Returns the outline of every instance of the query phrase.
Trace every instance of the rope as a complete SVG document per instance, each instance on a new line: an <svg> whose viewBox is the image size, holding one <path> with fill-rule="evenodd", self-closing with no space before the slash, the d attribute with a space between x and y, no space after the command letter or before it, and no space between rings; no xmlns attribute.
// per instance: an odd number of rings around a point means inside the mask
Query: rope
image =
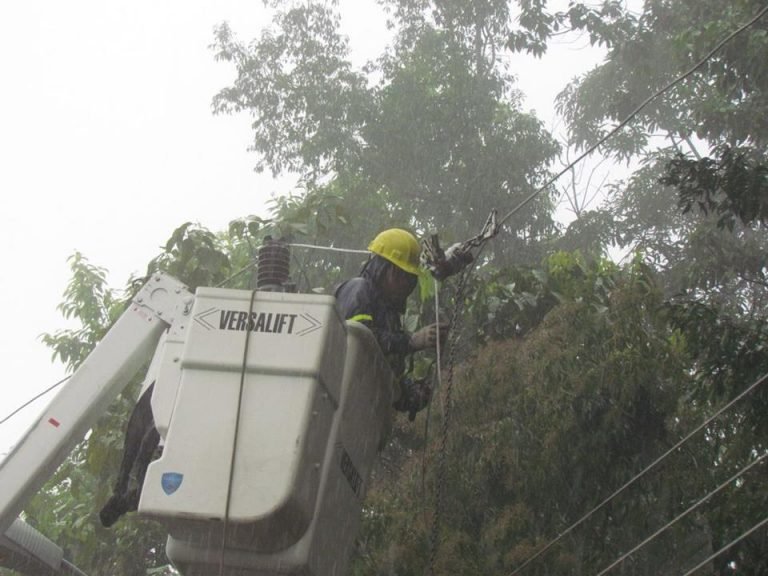
<svg viewBox="0 0 768 576"><path fill-rule="evenodd" d="M665 93L690 76L705 64L716 53L726 44L738 35L758 21L768 10L767 4L756 16L726 37L690 69L647 98L614 128L549 180L542 186L533 192L500 220L498 226L500 227L510 218L582 160L593 153L600 146L622 129L626 125L649 104L658 97Z"/></svg>
<svg viewBox="0 0 768 576"><path fill-rule="evenodd" d="M256 293L256 291L252 289L249 307L248 323L245 338L241 368L238 396L237 409L229 474L222 534L222 543L220 548L219 563L219 576L223 576L224 564L224 557L226 545L233 482L237 447L239 435L239 425L241 418L241 410L247 364L247 356L251 331L250 326Z"/></svg>
<svg viewBox="0 0 768 576"><path fill-rule="evenodd" d="M614 492L589 512L579 519L515 569L509 576L514 576L519 573L528 565L539 557L576 528L582 524L639 479L643 477L695 435L749 393L768 379L768 372L747 388L692 431L649 465Z"/></svg>
<svg viewBox="0 0 768 576"><path fill-rule="evenodd" d="M436 374L438 389L442 389L441 347L441 342L438 334L436 345ZM440 322L439 297L439 282L433 278L434 288L435 320L439 328Z"/></svg>
<svg viewBox="0 0 768 576"><path fill-rule="evenodd" d="M597 574L597 576L602 576L626 559L666 530L703 504L753 467L768 457L768 453L765 453L746 466L712 491L692 505L687 509L641 542L626 553L622 555L616 560Z"/></svg>
<svg viewBox="0 0 768 576"><path fill-rule="evenodd" d="M5 423L22 410L31 404L38 399L62 384L72 377L71 375L65 377L21 405L15 409L1 420L0 421L0 425Z"/></svg>
<svg viewBox="0 0 768 576"><path fill-rule="evenodd" d="M422 455L422 468L421 473L422 487L422 498L426 491L427 452L429 435L429 425L431 417L431 409L432 403L429 402L425 419L424 438L424 447ZM435 388L442 391L442 368L441 364L442 348L439 336L436 343L436 384ZM440 282L433 277L435 313L435 319L436 323L440 324L439 293Z"/></svg>
<svg viewBox="0 0 768 576"><path fill-rule="evenodd" d="M768 523L768 516L743 534L724 546L681 576L689 576L697 571L706 565L718 556L729 549L736 544L750 535L754 532Z"/></svg>

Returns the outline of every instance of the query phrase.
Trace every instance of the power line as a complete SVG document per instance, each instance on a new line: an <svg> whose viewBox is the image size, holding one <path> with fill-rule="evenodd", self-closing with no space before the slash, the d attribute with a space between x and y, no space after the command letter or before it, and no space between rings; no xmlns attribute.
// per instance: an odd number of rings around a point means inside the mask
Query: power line
<svg viewBox="0 0 768 576"><path fill-rule="evenodd" d="M602 576L608 572L655 538L703 504L707 502L710 498L722 490L744 474L750 469L768 457L768 453L765 453L743 468L738 472L680 514L627 552L621 556L608 566L599 572L596 576Z"/></svg>
<svg viewBox="0 0 768 576"><path fill-rule="evenodd" d="M365 250L349 249L315 245L298 243L288 243L287 246L301 248L335 252L340 253L353 254L370 255L371 251ZM223 280L214 286L216 289L224 286L253 268L259 267L257 262L251 262L239 270Z"/></svg>
<svg viewBox="0 0 768 576"><path fill-rule="evenodd" d="M219 288L223 286L236 278L240 276L255 266L256 266L256 262L252 262L230 276L226 278L216 285L215 284L215 288Z"/></svg>
<svg viewBox="0 0 768 576"><path fill-rule="evenodd" d="M218 576L223 576L224 572L224 567L226 547L228 535L228 529L230 522L230 514L236 457L240 430L240 423L242 416L242 411L243 399L251 332L250 328L246 332L244 340L239 382L237 408L235 419L233 440L230 461L229 474L226 497L224 520L222 526L222 539L219 558L219 571ZM249 311L249 316L253 314L254 304L257 292L256 290L252 290L250 296Z"/></svg>
<svg viewBox="0 0 768 576"><path fill-rule="evenodd" d="M70 375L62 379L29 400L14 410L0 421L0 425L4 424L5 422L9 420L18 413L38 399L54 389L68 380L72 376Z"/></svg>
<svg viewBox="0 0 768 576"><path fill-rule="evenodd" d="M734 545L747 537L760 528L767 524L768 524L768 516L746 532L741 535L724 546L681 576L689 576L699 570L718 556L729 549Z"/></svg>
<svg viewBox="0 0 768 576"><path fill-rule="evenodd" d="M371 252L367 250L350 249L322 246L308 244L290 243L289 242L288 246L293 247L306 248L310 249L323 250L342 253L363 254L371 254Z"/></svg>
<svg viewBox="0 0 768 576"><path fill-rule="evenodd" d="M735 37L754 24L768 11L768 4L756 14L756 16L729 35L715 46L712 50L690 69L647 98L613 129L564 168L557 174L533 192L499 221L499 227L541 193L582 160L588 156L625 126L651 102L690 76L700 68L716 53L726 44Z"/></svg>
<svg viewBox="0 0 768 576"><path fill-rule="evenodd" d="M643 477L695 435L748 394L768 379L768 373L766 373L747 388L692 431L649 465L615 491L594 508L562 532L508 575L514 576L522 571L525 567L538 558L564 537L591 517L635 482Z"/></svg>

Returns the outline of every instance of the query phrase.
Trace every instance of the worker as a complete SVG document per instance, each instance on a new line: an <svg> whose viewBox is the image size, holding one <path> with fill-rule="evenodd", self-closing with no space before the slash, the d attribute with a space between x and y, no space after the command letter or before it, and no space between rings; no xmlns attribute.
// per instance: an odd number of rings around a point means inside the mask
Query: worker
<svg viewBox="0 0 768 576"><path fill-rule="evenodd" d="M418 284L420 247L415 237L408 231L393 227L378 234L367 248L373 254L362 268L360 275L341 284L335 291L337 303L343 318L362 323L372 331L400 382L401 394L394 407L398 410L408 412L411 419L426 406L431 398L431 389L423 382L405 376L405 359L408 354L435 347L439 339L442 344L448 333L448 325L433 323L411 334L406 333L402 327L401 316L405 311L407 298Z"/></svg>

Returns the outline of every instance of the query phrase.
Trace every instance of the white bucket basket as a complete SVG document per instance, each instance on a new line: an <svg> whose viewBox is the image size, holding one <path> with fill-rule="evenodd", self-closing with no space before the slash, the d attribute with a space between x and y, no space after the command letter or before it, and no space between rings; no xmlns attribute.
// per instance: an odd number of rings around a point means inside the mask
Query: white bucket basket
<svg viewBox="0 0 768 576"><path fill-rule="evenodd" d="M209 574L223 562L226 574L342 574L359 524L360 509L370 471L390 425L394 377L371 333L360 324L342 322L332 297L272 292L255 292L237 290L201 288L197 292L190 324L182 341L169 339L153 393L153 412L164 443L163 455L148 468L138 512L162 522L169 530L168 556L185 575Z"/></svg>

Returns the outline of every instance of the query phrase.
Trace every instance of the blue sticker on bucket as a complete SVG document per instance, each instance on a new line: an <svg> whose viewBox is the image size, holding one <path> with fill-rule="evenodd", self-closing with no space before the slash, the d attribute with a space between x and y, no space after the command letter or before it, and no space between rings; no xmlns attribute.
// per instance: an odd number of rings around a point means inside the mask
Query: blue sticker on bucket
<svg viewBox="0 0 768 576"><path fill-rule="evenodd" d="M161 478L161 484L164 492L168 495L170 495L177 491L181 484L183 480L183 474L171 472L163 474Z"/></svg>

